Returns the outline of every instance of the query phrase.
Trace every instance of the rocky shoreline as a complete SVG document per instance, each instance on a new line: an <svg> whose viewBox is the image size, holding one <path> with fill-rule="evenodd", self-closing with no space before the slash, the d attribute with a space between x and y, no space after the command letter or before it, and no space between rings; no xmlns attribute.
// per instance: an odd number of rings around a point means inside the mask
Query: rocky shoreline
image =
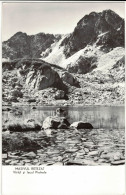
<svg viewBox="0 0 126 195"><path fill-rule="evenodd" d="M107 166L116 165L121 165L125 164L125 152L124 129L116 130L118 129L93 129L92 125L85 126L86 123L80 122L75 122L70 125L66 118L59 116L55 116L51 117L47 117L43 122L43 125L39 123L33 119L25 120L24 124L20 125L8 124L10 125L3 128L2 139L3 149L2 157L2 161L3 165L15 165L19 166L26 165L41 165L45 166L54 165L102 165L109 165Z"/></svg>
<svg viewBox="0 0 126 195"><path fill-rule="evenodd" d="M63 134L62 136L58 136L56 141L49 139L47 146L49 143L51 144L47 147L46 145L46 148L42 148L30 151L30 152L26 151L14 150L16 151L3 153L2 158L3 156L3 165L27 165L25 166L32 165L41 165L45 166L52 165L101 165L118 165L125 164L125 157L124 155L125 145L120 145L120 149L118 144L112 145L111 143L112 151L110 151L109 147L109 143L108 145L108 149L104 149L104 145L101 140L98 144L94 143L89 139L86 137L81 137L80 139L78 134L74 132L75 137L76 135L76 140L70 139L71 134L73 134L73 131L68 133L69 137L70 138L64 139L63 138ZM39 143L46 140L43 138L45 137L41 138L39 133L39 138L35 137L31 140ZM77 140L81 139L81 142ZM93 133L95 134L96 130ZM97 131L101 131L99 130L97 129Z"/></svg>

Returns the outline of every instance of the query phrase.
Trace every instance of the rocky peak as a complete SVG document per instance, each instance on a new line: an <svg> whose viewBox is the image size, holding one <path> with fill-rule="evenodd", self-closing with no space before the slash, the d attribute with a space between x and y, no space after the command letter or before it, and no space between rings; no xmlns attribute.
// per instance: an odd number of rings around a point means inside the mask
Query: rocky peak
<svg viewBox="0 0 126 195"><path fill-rule="evenodd" d="M109 9L110 10L103 10L105 11L101 12L101 15L104 19L105 17L106 22L112 26L116 29L118 26L118 24L119 26L121 22L124 21L120 16L113 11Z"/></svg>
<svg viewBox="0 0 126 195"><path fill-rule="evenodd" d="M52 34L39 33L35 35L27 35L26 33L20 32L18 32L11 37L11 38L6 41L3 42L2 47L2 54L3 58L17 59L18 58L40 58L41 56L42 51L44 51L51 46L51 44L58 40L59 40L60 37L59 36L55 36Z"/></svg>
<svg viewBox="0 0 126 195"><path fill-rule="evenodd" d="M99 13L93 12L92 11L89 15L85 15L77 24L77 25L74 30L69 37L65 38L68 40L63 40L62 44L60 45L65 47L64 52L64 53L67 58L69 57L79 50L84 48L89 44L91 45L97 41L99 35L108 32L106 33L109 33L104 36L106 44L105 47L108 47L107 50L115 48L113 47L124 46L124 30L122 29L123 30L122 34L121 34L119 29L121 24L122 28L124 27L124 20L117 14L111 10L103 10L105 11ZM100 44L103 45L105 44L101 40ZM118 40L115 39L118 37ZM123 42L122 40L123 38ZM109 45L108 43L109 41Z"/></svg>

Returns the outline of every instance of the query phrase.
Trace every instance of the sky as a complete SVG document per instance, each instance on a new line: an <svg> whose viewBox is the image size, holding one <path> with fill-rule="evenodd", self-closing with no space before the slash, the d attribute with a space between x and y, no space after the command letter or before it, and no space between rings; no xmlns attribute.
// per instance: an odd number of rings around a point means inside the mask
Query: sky
<svg viewBox="0 0 126 195"><path fill-rule="evenodd" d="M58 34L64 34L71 33L74 29L77 24L77 23L84 15L88 14L93 11L98 12L100 12L106 9L110 9L114 11L123 18L125 17L125 6L124 2L90 2L66 2L68 3L62 2L38 2L40 3L34 2L12 2L7 2L2 4L2 40L4 41L8 39L16 33L16 32L21 31L26 33L29 35L36 34L40 32Z"/></svg>

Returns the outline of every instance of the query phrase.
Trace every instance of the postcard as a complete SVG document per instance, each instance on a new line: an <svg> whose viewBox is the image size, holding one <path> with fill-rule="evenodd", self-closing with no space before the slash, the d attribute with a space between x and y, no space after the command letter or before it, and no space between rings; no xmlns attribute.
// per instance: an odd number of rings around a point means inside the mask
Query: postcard
<svg viewBox="0 0 126 195"><path fill-rule="evenodd" d="M43 2L39 1L7 1L1 2L2 12L1 26L2 44L2 66L1 70L2 74L2 147L2 195L102 195L121 195L125 194L125 2L107 2L47 1Z"/></svg>

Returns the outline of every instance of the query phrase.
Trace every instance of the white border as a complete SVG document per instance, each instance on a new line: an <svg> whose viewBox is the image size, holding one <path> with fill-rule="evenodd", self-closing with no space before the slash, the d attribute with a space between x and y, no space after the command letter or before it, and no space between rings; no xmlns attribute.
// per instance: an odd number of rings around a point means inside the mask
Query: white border
<svg viewBox="0 0 126 195"><path fill-rule="evenodd" d="M46 167L47 174L39 175L17 175L13 174L14 167L10 166L2 166L2 190L1 195L125 195L125 166L118 166L116 167L112 166L108 167L102 166L81 166L76 166L56 167ZM30 3L30 1L2 1L0 4L0 13L2 9L2 3L22 3ZM41 2L46 3L51 3L59 1L31 1L31 3ZM91 1L90 2L95 2L104 3L109 1ZM2 83L0 80L0 90L2 95ZM72 3L72 1L60 1L61 4L63 2L68 3ZM0 55L2 55L1 48L0 46ZM82 3L83 1L79 1L75 3ZM0 67L0 72L2 75L2 71ZM89 0L84 2L89 3ZM116 2L125 2L119 1L114 1ZM2 116L1 118L1 125L2 123ZM125 11L126 9L126 3L125 5ZM0 35L0 41L2 40ZM0 18L0 23L2 20ZM1 100L2 103L2 97Z"/></svg>

